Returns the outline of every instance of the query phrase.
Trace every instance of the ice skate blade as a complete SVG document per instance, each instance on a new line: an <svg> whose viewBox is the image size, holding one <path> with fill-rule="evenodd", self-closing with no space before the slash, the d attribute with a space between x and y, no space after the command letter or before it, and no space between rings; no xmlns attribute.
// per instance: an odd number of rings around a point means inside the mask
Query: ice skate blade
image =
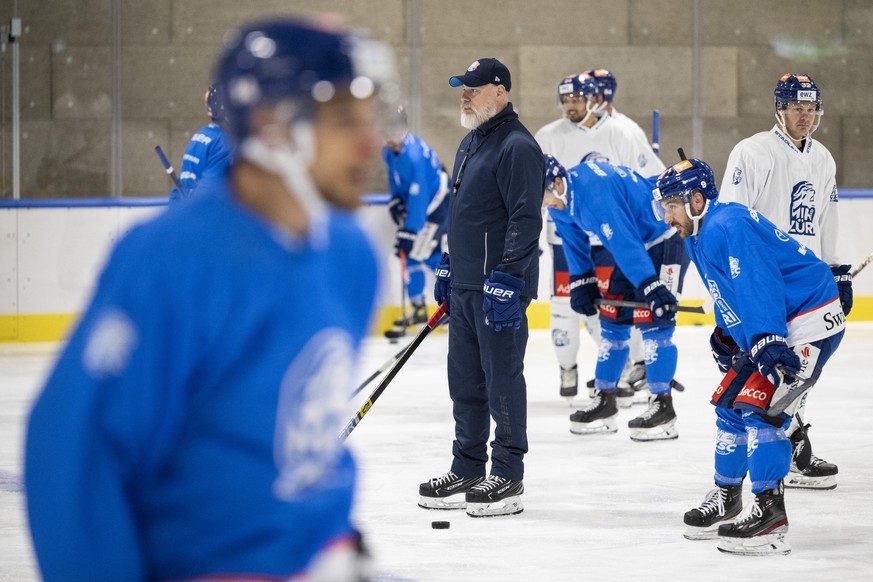
<svg viewBox="0 0 873 582"><path fill-rule="evenodd" d="M789 543L785 539L788 530L787 526L781 526L769 534L746 538L740 538L719 536L718 550L724 553L749 556L788 555L791 550Z"/></svg>
<svg viewBox="0 0 873 582"><path fill-rule="evenodd" d="M437 498L421 496L417 505L423 509L434 510L465 510L467 505L465 498L466 493L462 492L454 495L442 498Z"/></svg>
<svg viewBox="0 0 873 582"><path fill-rule="evenodd" d="M719 521L707 527L686 526L686 529L683 533L683 538L694 541L699 540L711 540L718 539L718 528L720 525L733 523L735 518Z"/></svg>
<svg viewBox="0 0 873 582"><path fill-rule="evenodd" d="M673 440L678 438L678 431L675 425L675 420L665 424L650 428L630 428L630 439L636 442L647 442L661 440Z"/></svg>
<svg viewBox="0 0 873 582"><path fill-rule="evenodd" d="M569 430L573 434L580 435L603 434L615 434L618 430L618 426L616 420L617 415L602 419L598 419L588 423L571 421Z"/></svg>
<svg viewBox="0 0 873 582"><path fill-rule="evenodd" d="M784 487L794 489L827 490L831 490L837 488L836 475L820 477L810 477L791 471L784 481Z"/></svg>
<svg viewBox="0 0 873 582"><path fill-rule="evenodd" d="M483 517L488 517L507 516L519 514L523 511L523 505L519 496L508 497L503 500L491 503L467 503L466 512L468 516L476 518Z"/></svg>

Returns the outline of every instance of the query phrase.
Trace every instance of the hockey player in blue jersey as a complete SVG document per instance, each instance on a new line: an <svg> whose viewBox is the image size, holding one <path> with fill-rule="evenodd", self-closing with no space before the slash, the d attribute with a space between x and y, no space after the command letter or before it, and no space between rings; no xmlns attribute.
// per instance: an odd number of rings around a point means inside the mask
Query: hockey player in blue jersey
<svg viewBox="0 0 873 582"><path fill-rule="evenodd" d="M412 313L395 322L395 328L386 333L390 338L405 335L406 326L426 324L428 318L424 292L425 284L425 269L431 272L436 268L440 261L448 216L448 179L437 155L421 138L409 132L405 110L401 108L398 112L396 123L389 126L382 154L386 166L391 197L388 204L392 219L398 228L396 235L395 253L406 265L406 291L412 306Z"/></svg>
<svg viewBox="0 0 873 582"><path fill-rule="evenodd" d="M645 350L646 375L651 393L648 410L628 423L632 439L638 441L677 439L676 416L672 401L672 383L677 363L677 349L672 340L675 324L675 311L688 263L679 234L655 218L651 211L651 193L655 178L646 179L628 168L595 161L586 162L567 170L552 155L545 155L546 172L544 201L562 239L570 271L570 299L572 308L585 316L597 313L596 300L601 298L633 301L643 300L651 309L600 306L601 344L595 369L595 393L589 406L571 415L571 432L576 434L615 433L617 413L616 388L628 355L631 324L641 329ZM592 249L589 239L595 233L604 245Z"/></svg>
<svg viewBox="0 0 873 582"><path fill-rule="evenodd" d="M233 146L223 127L226 123L226 111L218 84L211 84L204 95L207 113L211 120L209 124L199 129L192 137L183 156L179 177L180 187L174 187L170 194L170 202L173 203L190 197L201 179L213 175L220 176L229 164L233 154Z"/></svg>
<svg viewBox="0 0 873 582"><path fill-rule="evenodd" d="M653 195L663 218L685 238L685 246L715 304L716 327L710 340L714 358L725 376L711 399L716 408L715 489L709 492L702 504L684 515L687 539L719 539L719 550L729 553L752 555L789 553L788 524L783 495L783 481L789 470L793 448L785 432L803 396L814 386L825 364L840 344L846 324L837 287L828 265L756 211L738 203L720 203L713 173L704 161L689 158L667 169L659 178ZM755 500L742 511L742 482L748 472Z"/></svg>
<svg viewBox="0 0 873 582"><path fill-rule="evenodd" d="M390 48L322 17L304 20L270 20L248 25L227 35L216 76L228 89L229 132L238 145L238 154L221 181L210 180L211 191L131 231L113 251L91 301L33 408L27 432L25 480L30 527L44 581L242 580L360 580L359 537L349 518L357 475L353 458L340 440L360 346L372 323L378 277L376 253L351 210L359 205L382 140L378 124L381 96L395 94Z"/></svg>

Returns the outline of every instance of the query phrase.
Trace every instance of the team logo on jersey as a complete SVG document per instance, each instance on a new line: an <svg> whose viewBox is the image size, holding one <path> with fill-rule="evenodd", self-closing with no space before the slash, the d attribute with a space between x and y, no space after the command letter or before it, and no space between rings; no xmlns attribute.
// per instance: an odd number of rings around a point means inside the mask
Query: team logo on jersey
<svg viewBox="0 0 873 582"><path fill-rule="evenodd" d="M600 228L601 231L606 240L611 240L614 234L612 229L608 223L603 223Z"/></svg>
<svg viewBox="0 0 873 582"><path fill-rule="evenodd" d="M728 304L726 300L722 297L717 284L714 280L707 279L707 286L710 294L714 301L715 306L721 314L727 328L729 328L741 323L741 320Z"/></svg>
<svg viewBox="0 0 873 582"><path fill-rule="evenodd" d="M644 168L647 164L646 154L641 153L638 158L638 164L640 168Z"/></svg>
<svg viewBox="0 0 873 582"><path fill-rule="evenodd" d="M126 313L117 308L107 308L97 318L88 336L82 356L84 369L93 377L97 379L120 375L126 368L133 350L139 344L139 335L136 327Z"/></svg>
<svg viewBox="0 0 873 582"><path fill-rule="evenodd" d="M751 217L757 222L760 222L760 218L758 213L756 210L749 208L749 212Z"/></svg>
<svg viewBox="0 0 873 582"><path fill-rule="evenodd" d="M732 178L732 184L734 185L738 185L741 183L742 179L742 170L738 167L734 170Z"/></svg>
<svg viewBox="0 0 873 582"><path fill-rule="evenodd" d="M732 279L736 279L741 273L739 262L739 259L731 256L729 256L729 262L730 274Z"/></svg>
<svg viewBox="0 0 873 582"><path fill-rule="evenodd" d="M348 382L351 377L355 353L353 338L341 328L329 328L321 331L310 339L290 364L281 383L277 409L274 439L274 458L279 474L273 485L274 494L281 499L294 499L332 470L342 450L339 438L346 406Z"/></svg>
<svg viewBox="0 0 873 582"><path fill-rule="evenodd" d="M791 193L790 221L789 234L796 234L810 236L815 236L814 218L816 210L814 205L815 201L815 190L812 184L806 181L801 181L794 186Z"/></svg>
<svg viewBox="0 0 873 582"><path fill-rule="evenodd" d="M740 435L727 432L723 430L717 430L716 454L724 456L728 455L734 452L739 444L743 444L739 440Z"/></svg>
<svg viewBox="0 0 873 582"><path fill-rule="evenodd" d="M834 185L829 198L831 202L837 202L839 201L838 190L836 186L837 185Z"/></svg>
<svg viewBox="0 0 873 582"><path fill-rule="evenodd" d="M778 239L783 242L788 242L792 239L785 233L780 229L776 228L775 227L774 232L775 234Z"/></svg>
<svg viewBox="0 0 873 582"><path fill-rule="evenodd" d="M656 362L658 358L658 342L654 340L645 340L643 346L644 344L644 360L646 365L650 365Z"/></svg>

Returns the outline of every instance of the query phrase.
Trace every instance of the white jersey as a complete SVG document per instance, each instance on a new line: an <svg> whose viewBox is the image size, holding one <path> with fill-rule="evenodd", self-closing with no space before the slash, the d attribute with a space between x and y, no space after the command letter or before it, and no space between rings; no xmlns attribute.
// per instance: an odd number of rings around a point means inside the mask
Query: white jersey
<svg viewBox="0 0 873 582"><path fill-rule="evenodd" d="M630 137L637 141L641 150L647 155L647 159L646 168L649 169L649 162L655 171L648 170L644 175L649 176L659 174L665 169L665 166L652 149L651 143L643 129L631 118L619 112L613 106L611 117L623 130Z"/></svg>
<svg viewBox="0 0 873 582"><path fill-rule="evenodd" d="M799 150L785 133L775 125L769 132L761 132L739 142L731 152L724 175L719 200L727 202L734 201L739 202L763 214L779 228L812 251L828 265L845 264L838 256L837 242L838 230L838 193L835 178L835 162L829 151L818 141L807 138L803 151Z"/></svg>
<svg viewBox="0 0 873 582"><path fill-rule="evenodd" d="M644 136L642 142L627 122L604 114L591 129L572 122L565 118L558 119L540 128L534 136L544 153L552 154L563 166L569 168L588 161L603 161L616 165L626 166L645 177L659 174L666 167L655 155ZM638 125L622 115L629 122L642 132Z"/></svg>

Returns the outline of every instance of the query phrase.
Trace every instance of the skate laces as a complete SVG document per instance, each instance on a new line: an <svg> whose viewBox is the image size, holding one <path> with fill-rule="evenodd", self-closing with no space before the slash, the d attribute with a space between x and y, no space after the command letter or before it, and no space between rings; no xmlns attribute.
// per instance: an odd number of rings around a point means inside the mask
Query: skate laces
<svg viewBox="0 0 873 582"><path fill-rule="evenodd" d="M817 467L825 462L824 460L820 458L813 454L811 454L811 457L809 463L808 468Z"/></svg>
<svg viewBox="0 0 873 582"><path fill-rule="evenodd" d="M590 403L579 411L584 412L590 412L596 410L601 404L604 398L604 396L602 392L598 390L595 394Z"/></svg>
<svg viewBox="0 0 873 582"><path fill-rule="evenodd" d="M648 410L642 414L639 418L647 420L653 417L660 409L661 405L660 401L658 401L656 396L652 396L650 402L650 406Z"/></svg>
<svg viewBox="0 0 873 582"><path fill-rule="evenodd" d="M737 521L739 523L762 517L763 513L757 497L756 495L753 503L746 506Z"/></svg>
<svg viewBox="0 0 873 582"><path fill-rule="evenodd" d="M475 490L483 492L486 492L492 489L496 489L496 488L509 481L503 477L497 476L489 476L488 478L476 485L471 488L471 490Z"/></svg>
<svg viewBox="0 0 873 582"><path fill-rule="evenodd" d="M717 511L719 516L723 516L725 513L724 503L727 495L726 493L726 489L718 487L709 492L701 505L696 509L705 515L709 515L716 511Z"/></svg>
<svg viewBox="0 0 873 582"><path fill-rule="evenodd" d="M451 470L444 475L435 479L431 479L431 485L435 487L445 484L458 479L458 475L457 477Z"/></svg>

